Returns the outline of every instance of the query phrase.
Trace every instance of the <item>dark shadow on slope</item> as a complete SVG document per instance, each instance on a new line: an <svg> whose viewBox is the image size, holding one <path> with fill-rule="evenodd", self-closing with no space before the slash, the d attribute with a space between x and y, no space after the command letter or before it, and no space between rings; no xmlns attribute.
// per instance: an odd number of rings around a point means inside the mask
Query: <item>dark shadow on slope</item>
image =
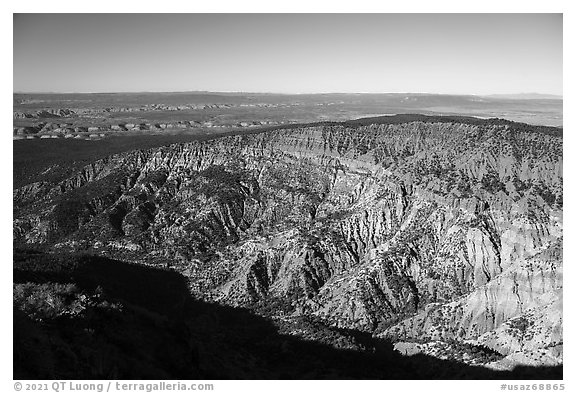
<svg viewBox="0 0 576 393"><path fill-rule="evenodd" d="M108 137L100 140L89 141L70 139L49 139L17 140L13 141L13 189L18 188L30 183L39 181L56 183L72 175L83 167L95 161L115 154L138 150L144 150L177 143L187 143L195 141L202 141L217 138L218 134L204 134L182 133L181 134L137 135L121 135ZM53 168L46 172L49 167Z"/></svg>
<svg viewBox="0 0 576 393"><path fill-rule="evenodd" d="M18 308L14 307L14 379L339 379L562 379L562 367L527 367L508 372L498 372L422 355L405 357L392 350L391 344L384 341L370 343L367 335L360 337L375 347L375 351L343 350L281 334L271 322L246 310L198 301L190 297L185 278L178 273L92 256L59 255L28 251L14 256L14 289L41 290L17 305L41 308L47 304L40 301L33 303L32 299L48 299L67 312L51 318L33 319ZM77 292L64 284L74 282ZM54 312L53 307L42 312Z"/></svg>

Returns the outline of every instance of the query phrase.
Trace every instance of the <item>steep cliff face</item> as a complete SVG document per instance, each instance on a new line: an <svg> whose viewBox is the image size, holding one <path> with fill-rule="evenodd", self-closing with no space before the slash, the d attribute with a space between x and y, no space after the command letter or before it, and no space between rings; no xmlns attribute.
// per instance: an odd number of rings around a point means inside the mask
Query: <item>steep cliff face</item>
<svg viewBox="0 0 576 393"><path fill-rule="evenodd" d="M527 364L557 364L562 362L562 242L556 242L537 255L517 263L488 283L475 289L466 296L445 304L430 304L416 315L375 334L380 337L386 337L406 341L443 341L460 340L484 345L506 355L506 358L493 365L495 367L505 367L515 363L513 360Z"/></svg>
<svg viewBox="0 0 576 393"><path fill-rule="evenodd" d="M531 360L540 349L554 362L561 358L561 318L546 319L544 310L557 309L562 296L561 249L562 227L562 132L482 122L435 120L390 124L309 126L179 145L117 155L91 164L76 175L58 184L35 183L15 190L14 242L47 244L62 249L92 249L145 263L166 263L188 276L192 292L201 297L238 306L275 298L288 300L295 315L311 315L335 326L374 332L375 336L400 340L473 341L501 352L510 364ZM506 339L518 317L531 323L515 341Z"/></svg>

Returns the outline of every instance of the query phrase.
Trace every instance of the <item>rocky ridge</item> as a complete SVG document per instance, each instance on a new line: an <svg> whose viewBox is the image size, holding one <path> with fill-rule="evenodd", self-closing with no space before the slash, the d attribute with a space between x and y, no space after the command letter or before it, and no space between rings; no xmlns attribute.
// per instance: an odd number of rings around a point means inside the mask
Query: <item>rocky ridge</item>
<svg viewBox="0 0 576 393"><path fill-rule="evenodd" d="M500 369L520 364L557 364L562 362L562 131L500 122L421 118L411 121L297 127L121 154L91 163L75 175L57 184L36 182L14 190L14 243L46 244L61 250L89 249L142 262L167 265L186 275L195 296L222 303L245 307L276 298L286 301L290 317L311 316L339 328L361 330L402 343L440 342L433 351L421 345L417 351L450 357L450 342L482 345L506 357L488 365Z"/></svg>

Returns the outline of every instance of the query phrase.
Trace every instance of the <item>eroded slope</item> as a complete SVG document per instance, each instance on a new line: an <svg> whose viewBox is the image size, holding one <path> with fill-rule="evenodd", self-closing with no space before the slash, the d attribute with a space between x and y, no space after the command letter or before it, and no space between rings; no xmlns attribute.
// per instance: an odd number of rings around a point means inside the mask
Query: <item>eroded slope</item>
<svg viewBox="0 0 576 393"><path fill-rule="evenodd" d="M326 125L277 130L122 154L92 163L73 176L59 183L34 183L14 190L15 211L14 242L43 244L62 250L92 249L114 257L173 267L185 275L195 296L226 304L249 306L280 298L288 307L282 318L314 317L336 327L361 330L401 341L439 342L443 351L422 349L436 355L450 357L450 342L470 342L494 349L507 358L494 367L521 364L561 364L561 312L550 314L547 309L561 310L561 251L562 231L562 131L486 121L458 121L439 118L388 124ZM520 317L539 332L503 339Z"/></svg>

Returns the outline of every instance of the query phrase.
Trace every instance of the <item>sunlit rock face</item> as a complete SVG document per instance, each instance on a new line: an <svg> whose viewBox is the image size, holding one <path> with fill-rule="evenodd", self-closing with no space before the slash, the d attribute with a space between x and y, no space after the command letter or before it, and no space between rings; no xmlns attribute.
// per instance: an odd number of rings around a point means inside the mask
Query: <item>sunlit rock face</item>
<svg viewBox="0 0 576 393"><path fill-rule="evenodd" d="M283 299L291 304L293 315L310 315L338 327L366 331L398 342L443 343L418 346L419 351L450 357L450 342L465 342L485 346L506 356L489 367L508 368L518 364L559 364L562 360L562 131L486 121L446 120L441 119L353 126L329 125L284 129L121 154L94 162L62 183L36 183L14 190L15 214L13 230L15 243L41 243L60 249L90 249L142 263L164 263L188 276L191 290L198 297L241 307L269 299Z"/></svg>

